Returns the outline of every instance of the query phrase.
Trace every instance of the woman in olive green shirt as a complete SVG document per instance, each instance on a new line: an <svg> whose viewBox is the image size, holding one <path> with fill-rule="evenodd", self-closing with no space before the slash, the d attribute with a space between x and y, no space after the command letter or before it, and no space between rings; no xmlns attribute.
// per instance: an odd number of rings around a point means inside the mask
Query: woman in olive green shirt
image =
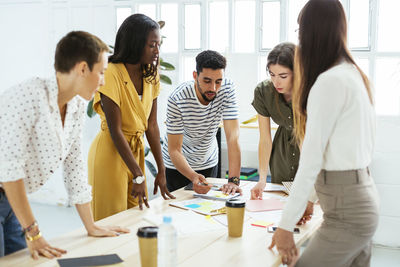
<svg viewBox="0 0 400 267"><path fill-rule="evenodd" d="M298 167L299 157L299 149L292 136L293 120L293 115L291 102L292 98L293 76L293 64L295 45L291 43L281 43L275 47L268 55L267 64L266 68L271 78L258 84L254 92L254 99L252 103L258 114L258 119L260 136L258 149L259 165L259 173L260 177L259 182L255 185L251 191L252 199L261 199L263 190L266 184L266 178L268 171L268 162L270 167L272 183L280 183L283 181L293 181ZM271 133L271 119L279 126L272 142Z"/></svg>

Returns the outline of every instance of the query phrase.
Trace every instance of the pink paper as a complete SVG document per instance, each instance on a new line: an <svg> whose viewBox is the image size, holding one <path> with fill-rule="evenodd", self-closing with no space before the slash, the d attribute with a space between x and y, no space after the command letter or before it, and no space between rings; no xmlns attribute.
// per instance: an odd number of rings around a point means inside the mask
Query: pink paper
<svg viewBox="0 0 400 267"><path fill-rule="evenodd" d="M252 212L267 211L278 210L282 210L284 206L284 203L279 200L275 199L264 199L262 200L248 200L246 203L246 208L247 210Z"/></svg>

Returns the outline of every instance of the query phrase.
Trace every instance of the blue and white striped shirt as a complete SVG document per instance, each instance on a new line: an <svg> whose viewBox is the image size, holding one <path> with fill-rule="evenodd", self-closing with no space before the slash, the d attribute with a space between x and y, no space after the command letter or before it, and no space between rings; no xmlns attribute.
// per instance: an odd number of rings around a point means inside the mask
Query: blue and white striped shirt
<svg viewBox="0 0 400 267"><path fill-rule="evenodd" d="M230 79L224 78L220 87L214 100L207 105L201 104L196 95L194 81L185 82L176 88L171 94L168 99L167 110L167 132L165 136L162 151L164 162L167 168L176 169L170 158L168 151L168 134L175 135L183 135L182 153L193 170L202 170L216 166L218 162L218 147L216 137L217 130L222 120L234 120L238 119L238 109L234 84Z"/></svg>

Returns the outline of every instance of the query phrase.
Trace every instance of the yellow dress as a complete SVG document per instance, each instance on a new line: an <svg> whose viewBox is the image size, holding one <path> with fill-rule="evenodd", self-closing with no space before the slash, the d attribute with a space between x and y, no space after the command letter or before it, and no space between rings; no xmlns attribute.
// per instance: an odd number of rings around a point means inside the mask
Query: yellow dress
<svg viewBox="0 0 400 267"><path fill-rule="evenodd" d="M105 85L101 87L95 95L93 106L94 110L100 115L101 121L101 129L91 145L88 158L88 175L93 194L92 207L94 219L99 220L119 212L138 205L138 199L131 196L131 192L133 184L132 181L133 176L120 156L113 142L108 128L106 119L100 103L100 93L108 97L119 106L121 112L122 130L126 139L130 146L135 159L144 174L145 170L144 151L144 142L143 135L148 126L148 119L151 112L153 101L158 96L160 88L159 83L159 79L150 83L143 79L143 93L141 101L125 67L122 63L116 64L110 63L105 74Z"/></svg>

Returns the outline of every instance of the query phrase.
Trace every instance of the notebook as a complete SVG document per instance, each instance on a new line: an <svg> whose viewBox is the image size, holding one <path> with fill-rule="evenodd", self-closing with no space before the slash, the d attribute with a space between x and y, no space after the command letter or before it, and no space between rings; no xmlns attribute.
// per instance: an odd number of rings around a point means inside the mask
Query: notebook
<svg viewBox="0 0 400 267"><path fill-rule="evenodd" d="M287 181L283 181L282 183L285 188L286 188L285 193L289 194L292 186L293 182Z"/></svg>
<svg viewBox="0 0 400 267"><path fill-rule="evenodd" d="M115 264L123 262L117 254L111 254L109 255L90 256L86 257L71 258L57 259L58 262L61 267L69 267L90 266L101 266Z"/></svg>
<svg viewBox="0 0 400 267"><path fill-rule="evenodd" d="M240 196L240 193L229 194L225 194L220 191L211 190L204 194L194 193L193 195L194 197L198 197L206 199L217 200L224 201Z"/></svg>
<svg viewBox="0 0 400 267"><path fill-rule="evenodd" d="M246 208L248 211L255 212L267 211L278 210L282 210L284 206L284 204L282 201L275 199L263 199L261 200L248 200L246 203Z"/></svg>
<svg viewBox="0 0 400 267"><path fill-rule="evenodd" d="M285 192L287 190L286 187L280 184L268 183L266 183L266 185L263 191L266 192L274 192L278 191L277 192L281 191Z"/></svg>
<svg viewBox="0 0 400 267"><path fill-rule="evenodd" d="M195 198L187 200L171 202L169 205L174 207L181 208L187 210L191 210L204 215L215 215L219 214L224 213L224 211L225 203L221 201L202 199L203 198Z"/></svg>

